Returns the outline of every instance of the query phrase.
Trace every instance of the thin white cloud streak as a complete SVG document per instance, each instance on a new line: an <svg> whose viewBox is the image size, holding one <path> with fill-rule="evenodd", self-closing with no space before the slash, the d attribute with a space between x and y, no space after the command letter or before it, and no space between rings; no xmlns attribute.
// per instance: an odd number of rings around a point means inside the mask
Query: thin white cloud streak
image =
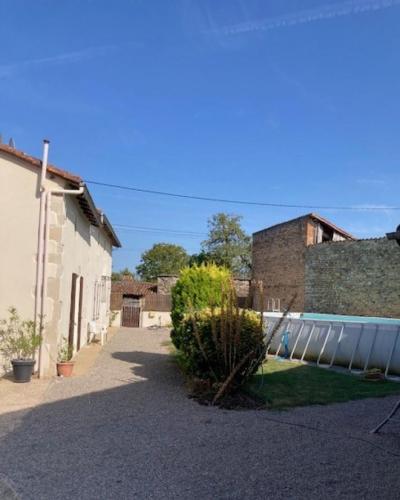
<svg viewBox="0 0 400 500"><path fill-rule="evenodd" d="M26 71L34 68L43 66L76 63L85 60L106 55L118 48L116 45L103 45L105 46L91 47L80 50L63 53L52 56L20 61L15 63L0 65L0 78L5 78L13 76L18 73Z"/></svg>
<svg viewBox="0 0 400 500"><path fill-rule="evenodd" d="M237 35L251 32L266 31L319 21L329 19L357 14L372 11L376 11L400 5L400 0L348 0L348 1L329 4L319 7L310 9L306 9L285 15L273 17L255 21L245 22L210 30L209 33L228 35Z"/></svg>

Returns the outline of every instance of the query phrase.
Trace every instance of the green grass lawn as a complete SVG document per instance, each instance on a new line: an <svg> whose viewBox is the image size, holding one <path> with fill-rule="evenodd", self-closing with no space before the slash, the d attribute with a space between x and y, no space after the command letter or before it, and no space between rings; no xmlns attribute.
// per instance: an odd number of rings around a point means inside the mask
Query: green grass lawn
<svg viewBox="0 0 400 500"><path fill-rule="evenodd" d="M371 397L378 397L396 394L400 394L400 383L388 381L380 381L376 382L364 380L355 375L339 373L335 371L299 363L269 359L252 379L246 390L266 402L268 407L274 409L282 409L297 406L303 406L317 404L327 404Z"/></svg>

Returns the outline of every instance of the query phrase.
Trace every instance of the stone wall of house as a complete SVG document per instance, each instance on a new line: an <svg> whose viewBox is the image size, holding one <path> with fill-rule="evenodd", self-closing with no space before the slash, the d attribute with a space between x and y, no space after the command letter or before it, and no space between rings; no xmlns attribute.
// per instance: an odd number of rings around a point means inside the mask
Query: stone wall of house
<svg viewBox="0 0 400 500"><path fill-rule="evenodd" d="M157 279L157 293L163 295L170 295L172 287L175 285L178 280L178 276L172 275L166 275L164 276L158 276Z"/></svg>
<svg viewBox="0 0 400 500"><path fill-rule="evenodd" d="M308 229L308 222L306 218L301 218L271 227L253 234L252 257L252 276L253 282L262 281L264 292L264 308L266 308L270 299L280 299L281 309L285 308L296 293L296 300L291 307L292 311L304 311L304 303L305 257ZM256 294L254 300L254 307L259 308L259 301Z"/></svg>
<svg viewBox="0 0 400 500"><path fill-rule="evenodd" d="M245 279L235 278L233 281L234 286L238 297L246 297L249 295L250 291L250 281L249 279Z"/></svg>
<svg viewBox="0 0 400 500"><path fill-rule="evenodd" d="M400 248L396 242L383 238L378 239L322 243L318 245L307 247L305 255L305 311L325 313L391 317L400 317Z"/></svg>

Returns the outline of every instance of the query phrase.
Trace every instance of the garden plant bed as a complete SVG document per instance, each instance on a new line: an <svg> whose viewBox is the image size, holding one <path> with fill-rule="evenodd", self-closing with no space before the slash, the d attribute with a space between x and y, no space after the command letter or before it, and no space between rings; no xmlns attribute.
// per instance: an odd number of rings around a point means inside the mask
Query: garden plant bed
<svg viewBox="0 0 400 500"><path fill-rule="evenodd" d="M246 388L247 392L265 402L267 408L274 409L282 409L299 406L331 404L337 402L345 402L351 400L400 394L400 384L395 382L385 380L381 381L371 381L365 380L356 375L340 373L335 371L294 362L269 359L252 379Z"/></svg>
<svg viewBox="0 0 400 500"><path fill-rule="evenodd" d="M259 410L266 409L266 405L263 399L260 398L256 395L240 389L222 397L215 405L222 409L231 410L246 410L244 409ZM189 391L189 398L193 399L202 405L208 406L213 404L213 399L215 395L215 391L197 391L192 388Z"/></svg>

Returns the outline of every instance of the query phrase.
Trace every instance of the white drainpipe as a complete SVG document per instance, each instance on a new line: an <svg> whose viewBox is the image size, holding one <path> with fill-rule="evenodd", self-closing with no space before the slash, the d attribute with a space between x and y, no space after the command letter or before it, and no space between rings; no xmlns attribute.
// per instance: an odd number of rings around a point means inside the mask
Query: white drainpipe
<svg viewBox="0 0 400 500"><path fill-rule="evenodd" d="M38 252L38 269L37 274L40 279L40 286L37 286L37 292L39 289L40 299L40 322L44 340L45 329L47 288L48 249L50 221L51 198L53 194L62 194L79 195L84 193L84 186L74 190L68 189L62 189L46 190L43 183L46 176L46 173L49 141L44 141L44 148L43 159L41 177L41 187L43 186L41 197L41 208L39 224L39 239L40 237ZM43 357L44 353L45 342L43 341L39 350L39 360L38 364L39 378L44 375ZM37 318L37 312L35 308L36 316Z"/></svg>
<svg viewBox="0 0 400 500"><path fill-rule="evenodd" d="M48 157L49 141L45 139L43 142L43 152L41 173L39 190L40 188L40 205L39 218L38 241L36 276L35 304L34 315L34 320L37 325L38 323L39 309L41 293L42 281L43 257L44 231L44 221L46 197L45 192L45 182Z"/></svg>

